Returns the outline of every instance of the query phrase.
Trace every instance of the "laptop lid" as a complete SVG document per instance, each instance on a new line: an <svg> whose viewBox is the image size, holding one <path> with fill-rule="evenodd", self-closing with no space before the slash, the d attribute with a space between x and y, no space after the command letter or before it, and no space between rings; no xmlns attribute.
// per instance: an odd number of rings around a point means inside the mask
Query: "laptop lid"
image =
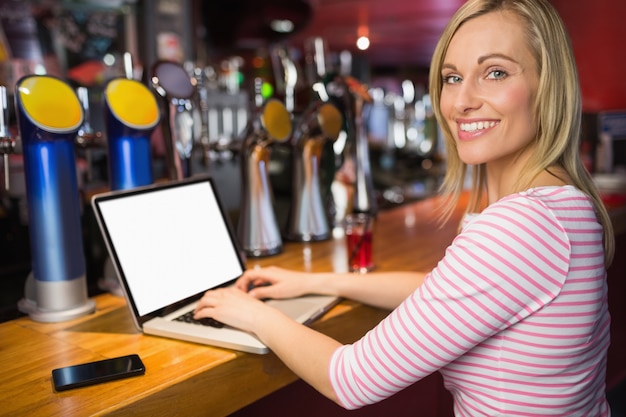
<svg viewBox="0 0 626 417"><path fill-rule="evenodd" d="M113 263L126 295L136 326L141 330L144 323L154 318L166 315L198 299L209 289L230 285L245 271L245 264L235 236L220 202L216 187L211 177L195 177L181 181L164 183L96 195L92 199L92 206Z"/></svg>

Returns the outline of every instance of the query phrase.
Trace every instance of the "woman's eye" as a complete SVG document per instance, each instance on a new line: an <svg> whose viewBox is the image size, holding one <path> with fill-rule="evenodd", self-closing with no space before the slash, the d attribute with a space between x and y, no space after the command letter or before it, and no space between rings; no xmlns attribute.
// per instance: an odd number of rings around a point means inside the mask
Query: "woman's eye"
<svg viewBox="0 0 626 417"><path fill-rule="evenodd" d="M500 70L493 70L488 73L488 77L486 78L498 80L505 78L508 74L504 71Z"/></svg>
<svg viewBox="0 0 626 417"><path fill-rule="evenodd" d="M461 77L454 75L449 75L443 77L444 84L453 84L461 82Z"/></svg>

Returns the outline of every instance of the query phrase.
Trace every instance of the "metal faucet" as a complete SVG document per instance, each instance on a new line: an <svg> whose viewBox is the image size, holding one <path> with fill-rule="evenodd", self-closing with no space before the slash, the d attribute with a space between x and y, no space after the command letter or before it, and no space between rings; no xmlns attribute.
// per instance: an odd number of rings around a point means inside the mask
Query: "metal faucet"
<svg viewBox="0 0 626 417"><path fill-rule="evenodd" d="M167 168L169 179L181 179L192 176L192 169L191 156L195 142L200 139L202 132L202 122L199 107L193 103L196 80L189 75L182 65L168 61L158 61L153 65L151 83L161 100L161 131L165 144Z"/></svg>
<svg viewBox="0 0 626 417"><path fill-rule="evenodd" d="M78 87L76 90L77 97L82 107L84 116L83 123L77 132L76 141L76 145L84 149L87 166L87 182L91 182L94 178L93 172L92 149L97 148L106 148L107 140L102 132L94 130L91 124L91 115L89 97L89 90L85 87Z"/></svg>
<svg viewBox="0 0 626 417"><path fill-rule="evenodd" d="M247 255L253 257L268 256L282 252L282 239L273 208L273 195L269 178L268 165L271 152L270 145L276 142L285 142L291 137L292 125L290 114L282 103L275 99L270 99L255 110L242 134L241 164L242 176L242 189L241 210L239 215L237 231L240 244Z"/></svg>
<svg viewBox="0 0 626 417"><path fill-rule="evenodd" d="M286 237L291 240L300 241L316 241L330 238L330 229L328 217L323 203L319 169L323 146L326 141L335 141L342 127L343 118L336 106L328 102L314 101L301 117L296 127L291 141L293 152L293 179L291 205L287 226Z"/></svg>
<svg viewBox="0 0 626 417"><path fill-rule="evenodd" d="M371 172L368 140L365 129L364 122L371 107L366 104L372 103L372 99L364 84L350 76L333 75L327 78L326 85L326 90L332 102L337 103L344 116L347 133L347 146L349 146L350 157L354 160L355 173L353 211L375 214L377 210L377 205Z"/></svg>
<svg viewBox="0 0 626 417"><path fill-rule="evenodd" d="M354 97L355 114L354 125L354 133L355 147L354 151L355 163L355 181L354 208L354 212L363 212L373 214L377 213L377 204L374 189L370 163L369 144L364 123L368 116L371 107L365 105L373 100L362 86L356 86L350 90Z"/></svg>
<svg viewBox="0 0 626 417"><path fill-rule="evenodd" d="M3 154L4 162L5 190L9 190L10 186L9 175L9 154L14 153L16 144L14 139L10 136L9 129L9 113L7 91L5 86L0 86L0 154Z"/></svg>

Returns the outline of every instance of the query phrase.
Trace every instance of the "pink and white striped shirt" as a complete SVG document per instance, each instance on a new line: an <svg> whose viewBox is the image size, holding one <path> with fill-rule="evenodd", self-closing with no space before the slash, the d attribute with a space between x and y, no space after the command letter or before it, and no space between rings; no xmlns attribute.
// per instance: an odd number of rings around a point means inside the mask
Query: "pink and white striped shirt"
<svg viewBox="0 0 626 417"><path fill-rule="evenodd" d="M443 374L446 388L453 393L455 416L609 416L610 412L605 396L606 355L609 342L609 319L603 245L603 232L588 197L572 186L537 188L503 198L468 220L438 265L426 278L423 284L384 320L356 343L341 347L334 353L329 370L332 384L344 407L354 409L383 399L438 370Z"/></svg>

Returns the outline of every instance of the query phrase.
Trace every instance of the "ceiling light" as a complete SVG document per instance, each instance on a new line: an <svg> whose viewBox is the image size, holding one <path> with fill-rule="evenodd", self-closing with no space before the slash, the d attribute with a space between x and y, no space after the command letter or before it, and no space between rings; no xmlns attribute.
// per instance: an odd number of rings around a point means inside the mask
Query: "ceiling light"
<svg viewBox="0 0 626 417"><path fill-rule="evenodd" d="M368 49L370 45L370 41L368 37L366 36L360 36L357 40L356 44L359 49L362 50L366 50Z"/></svg>
<svg viewBox="0 0 626 417"><path fill-rule="evenodd" d="M273 31L280 33L290 33L294 30L295 26L293 22L291 20L285 19L275 19L270 22L270 26Z"/></svg>

